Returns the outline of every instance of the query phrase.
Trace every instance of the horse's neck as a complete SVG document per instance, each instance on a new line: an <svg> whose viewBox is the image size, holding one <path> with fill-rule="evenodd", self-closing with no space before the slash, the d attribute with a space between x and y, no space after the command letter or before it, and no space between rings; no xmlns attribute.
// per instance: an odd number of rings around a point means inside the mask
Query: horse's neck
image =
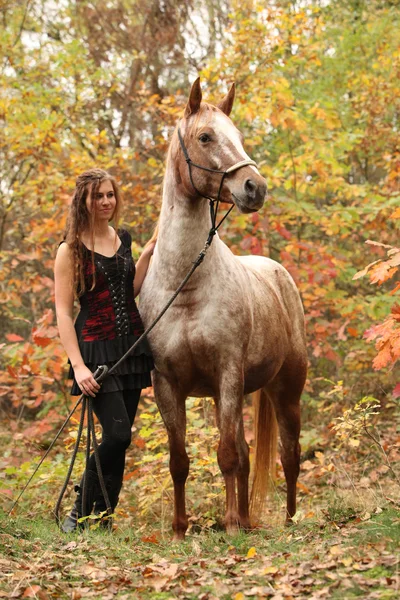
<svg viewBox="0 0 400 600"><path fill-rule="evenodd" d="M173 177L167 173L164 185L163 199L160 217L157 244L157 261L168 273L169 278L173 274L178 278L184 276L204 246L207 239L211 225L211 220L208 203L206 199L191 200L180 195ZM204 276L208 272L215 256L220 250L219 245L221 240L215 239L207 253L207 257L199 270Z"/></svg>

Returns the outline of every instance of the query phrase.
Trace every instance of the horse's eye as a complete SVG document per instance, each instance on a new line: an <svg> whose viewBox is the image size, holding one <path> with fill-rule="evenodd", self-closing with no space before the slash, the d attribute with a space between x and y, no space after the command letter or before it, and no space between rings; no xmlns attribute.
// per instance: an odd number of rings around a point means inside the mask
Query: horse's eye
<svg viewBox="0 0 400 600"><path fill-rule="evenodd" d="M211 141L211 137L206 133L202 133L199 137L199 141L202 143L206 143L210 141Z"/></svg>

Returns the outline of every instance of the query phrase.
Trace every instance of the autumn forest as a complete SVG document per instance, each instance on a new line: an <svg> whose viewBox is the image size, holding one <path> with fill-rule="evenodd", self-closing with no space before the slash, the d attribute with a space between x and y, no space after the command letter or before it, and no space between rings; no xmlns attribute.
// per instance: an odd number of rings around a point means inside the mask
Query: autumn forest
<svg viewBox="0 0 400 600"><path fill-rule="evenodd" d="M400 224L400 44L400 6L398 0L196 0L180 1L91 0L0 0L0 526L0 597L27 598L224 598L398 598L400 586L398 550L400 514L400 378L395 366L400 356L400 248L397 241ZM190 474L187 486L189 522L187 541L171 545L172 484L169 476L167 436L150 388L142 397L127 460L123 491L112 533L99 531L95 524L79 536L62 537L51 514L66 474L80 416L76 414L11 514L7 514L72 407L66 355L59 339L54 308L54 258L65 228L67 212L77 175L87 168L100 167L115 175L123 193L123 226L132 233L134 258L138 258L155 228L159 214L166 155L171 135L186 103L192 82L200 75L205 100L216 103L234 81L237 89L231 118L244 135L246 152L255 160L268 185L268 197L261 211L248 215L232 210L219 235L235 254L260 254L284 264L300 290L306 317L309 370L302 401L301 470L298 486L298 510L292 529L283 527L285 483L280 462L262 522L256 530L229 538L223 530L224 490L216 456L218 438L212 399L187 399ZM251 397L244 408L246 439L253 448ZM72 479L76 480L85 460L83 444ZM74 486L69 484L64 510L70 505Z"/></svg>

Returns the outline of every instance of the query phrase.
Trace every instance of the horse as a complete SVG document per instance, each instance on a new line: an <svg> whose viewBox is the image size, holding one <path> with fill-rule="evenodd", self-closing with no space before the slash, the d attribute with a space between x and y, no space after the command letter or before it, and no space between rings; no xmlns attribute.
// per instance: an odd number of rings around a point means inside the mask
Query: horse
<svg viewBox="0 0 400 600"><path fill-rule="evenodd" d="M270 476L275 464L278 429L281 443L281 457L287 488L286 520L289 524L296 511L296 484L300 467L300 397L306 380L307 358L303 307L295 283L284 267L269 258L255 255L235 256L216 233L204 260L152 332L149 338L155 361L153 380L155 398L167 431L170 451L170 468L174 489L174 515L172 525L175 540L184 540L188 525L185 503L185 484L189 471L189 460L185 445L186 425L185 399L189 397L213 397L220 436L217 457L226 487L225 527L228 534L251 528L249 493L249 448L245 438L242 409L245 394L253 393L255 410L255 451L251 506L256 510L265 497ZM221 202L235 205L242 214L261 210L267 193L266 182L243 149L243 137L229 117L235 97L234 83L217 107L203 101L199 78L192 85L184 113L174 132L168 149L156 245L151 264L140 292L140 311L146 327L152 322L180 284L206 240L210 229L210 214L206 199L218 196Z"/></svg>

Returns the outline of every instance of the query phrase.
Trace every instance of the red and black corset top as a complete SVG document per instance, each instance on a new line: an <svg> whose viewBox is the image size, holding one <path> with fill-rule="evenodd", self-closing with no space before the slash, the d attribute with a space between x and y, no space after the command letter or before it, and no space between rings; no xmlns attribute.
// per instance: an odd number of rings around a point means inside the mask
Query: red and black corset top
<svg viewBox="0 0 400 600"><path fill-rule="evenodd" d="M135 272L135 267L131 251L131 235L126 231L122 230L118 232L121 244L115 255L110 258L94 252L95 284L93 290L93 267L91 251L84 247L84 271L86 292L79 298L81 309L75 324L79 342L90 342L106 340L110 341L122 336L139 336L144 329L134 298L133 284Z"/></svg>

